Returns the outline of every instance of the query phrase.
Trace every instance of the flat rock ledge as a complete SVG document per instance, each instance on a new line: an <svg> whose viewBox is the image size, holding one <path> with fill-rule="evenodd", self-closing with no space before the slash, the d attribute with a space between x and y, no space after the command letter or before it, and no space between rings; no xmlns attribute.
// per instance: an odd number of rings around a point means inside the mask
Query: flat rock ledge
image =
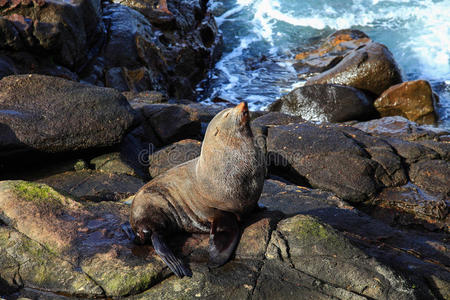
<svg viewBox="0 0 450 300"><path fill-rule="evenodd" d="M450 274L448 270L450 263L444 237L438 234L424 236L395 229L355 209L332 193L298 186L270 179L266 181L260 204L264 208L245 218L243 234L233 259L220 268L210 269L207 265L208 235L178 235L171 238L172 248L188 262L193 271L193 277L180 279L174 276L154 253L151 246L135 246L128 239L121 226L128 221L129 206L118 202L100 202L78 201L44 184L21 181L0 181L0 284L1 296L38 298L93 297L148 299L212 298L221 299L448 299L449 295Z"/></svg>

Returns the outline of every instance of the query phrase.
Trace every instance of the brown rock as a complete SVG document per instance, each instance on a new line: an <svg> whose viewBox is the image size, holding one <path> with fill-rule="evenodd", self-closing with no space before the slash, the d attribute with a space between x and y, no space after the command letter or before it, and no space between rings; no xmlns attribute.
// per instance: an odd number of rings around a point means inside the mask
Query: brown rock
<svg viewBox="0 0 450 300"><path fill-rule="evenodd" d="M412 165L410 169L410 177L413 182L424 189L430 192L441 193L447 196L450 196L450 162L442 160L426 160L418 162Z"/></svg>
<svg viewBox="0 0 450 300"><path fill-rule="evenodd" d="M345 53L371 41L369 37L364 32L357 30L345 29L337 31L326 38L326 39L320 47L314 50L305 52L298 53L294 58L299 61L293 65L298 71L301 67L303 72L322 72L333 67L341 61Z"/></svg>
<svg viewBox="0 0 450 300"><path fill-rule="evenodd" d="M399 115L405 117L410 120L422 124L431 124L436 122L436 116L434 110L434 96L429 82L422 80L416 80L395 85L386 90L382 94L374 103L376 108L382 116L394 116Z"/></svg>
<svg viewBox="0 0 450 300"><path fill-rule="evenodd" d="M153 178L175 166L195 158L200 155L201 147L202 142L195 140L187 139L175 143L164 148L154 153L150 154L149 159L149 175Z"/></svg>
<svg viewBox="0 0 450 300"><path fill-rule="evenodd" d="M401 83L402 79L400 71L391 53L385 45L371 42L355 49L348 53L343 60L334 67L316 76L309 79L305 85L320 84L334 84L347 85L379 95L384 91L394 84Z"/></svg>
<svg viewBox="0 0 450 300"><path fill-rule="evenodd" d="M389 136L409 141L424 140L441 140L446 136L448 136L449 132L443 129L438 128L426 125L418 125L417 123L410 121L403 117L399 116L394 116L390 117L385 117L378 119L365 122L360 122L352 125L352 126L370 134L378 136Z"/></svg>

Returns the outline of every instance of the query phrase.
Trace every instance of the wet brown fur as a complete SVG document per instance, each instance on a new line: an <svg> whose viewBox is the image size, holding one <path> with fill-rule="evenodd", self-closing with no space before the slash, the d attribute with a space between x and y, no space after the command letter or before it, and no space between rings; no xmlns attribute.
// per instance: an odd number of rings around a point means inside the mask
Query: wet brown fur
<svg viewBox="0 0 450 300"><path fill-rule="evenodd" d="M221 211L232 213L239 217L251 211L255 208L263 187L264 175L264 167L261 154L254 144L253 137L249 124L248 109L241 104L236 107L224 110L214 117L208 127L199 157L177 166L155 178L140 189L133 202L130 220L131 225L138 238L143 242L149 239L149 235L155 231L165 233L178 231L195 232L209 232L210 224Z"/></svg>

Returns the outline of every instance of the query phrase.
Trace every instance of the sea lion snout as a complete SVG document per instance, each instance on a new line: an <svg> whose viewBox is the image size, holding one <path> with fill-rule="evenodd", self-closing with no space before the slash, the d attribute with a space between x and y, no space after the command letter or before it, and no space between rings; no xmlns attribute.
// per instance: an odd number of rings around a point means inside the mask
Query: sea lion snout
<svg viewBox="0 0 450 300"><path fill-rule="evenodd" d="M243 112L247 111L248 113L248 106L246 102L244 101L242 102L235 107L241 112Z"/></svg>
<svg viewBox="0 0 450 300"><path fill-rule="evenodd" d="M250 120L248 107L247 102L243 101L234 108L240 113L241 117L240 121L241 125L242 125L249 122Z"/></svg>

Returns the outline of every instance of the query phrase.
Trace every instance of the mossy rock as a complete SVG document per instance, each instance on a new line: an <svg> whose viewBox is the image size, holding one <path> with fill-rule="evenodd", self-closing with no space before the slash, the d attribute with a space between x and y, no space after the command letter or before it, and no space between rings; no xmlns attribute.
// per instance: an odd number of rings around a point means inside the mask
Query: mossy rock
<svg viewBox="0 0 450 300"><path fill-rule="evenodd" d="M322 282L327 282L333 286L342 288L359 295L376 299L392 298L397 299L413 299L415 293L411 283L388 267L369 257L361 250L356 247L346 238L330 226L322 223L317 218L306 215L298 215L281 221L278 225L277 230L272 233L272 237L267 250L266 257L271 260L279 260L292 266L297 270L313 277Z"/></svg>
<svg viewBox="0 0 450 300"><path fill-rule="evenodd" d="M84 295L99 296L103 294L102 289L91 279L85 274L76 270L72 264L56 256L43 246L20 233L8 227L0 227L0 251L2 254L2 268L0 268L0 277L8 282L17 283L17 278L20 279L19 284L28 287L51 291L57 293L63 293L73 295ZM3 265L3 260L7 257L10 262L10 269Z"/></svg>

